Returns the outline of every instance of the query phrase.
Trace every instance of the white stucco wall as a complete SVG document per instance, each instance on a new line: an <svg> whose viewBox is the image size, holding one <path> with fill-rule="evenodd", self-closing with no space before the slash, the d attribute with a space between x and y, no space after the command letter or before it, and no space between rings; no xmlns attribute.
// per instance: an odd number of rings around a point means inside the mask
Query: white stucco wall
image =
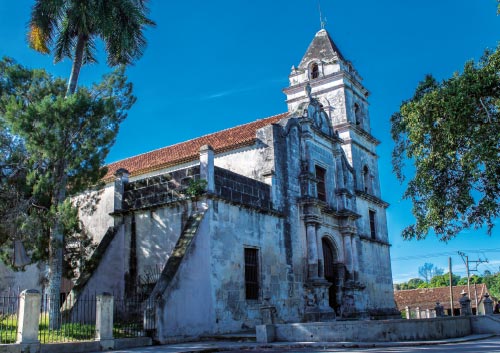
<svg viewBox="0 0 500 353"><path fill-rule="evenodd" d="M92 236L95 243L99 243L109 227L114 225L113 217L109 215L114 209L114 183L108 183L101 191L92 191L78 196L74 199L81 203L79 214L80 219L86 229ZM92 199L97 196L99 201L95 204ZM93 212L91 208L95 208ZM93 205L95 207L89 207Z"/></svg>
<svg viewBox="0 0 500 353"><path fill-rule="evenodd" d="M209 228L210 217L208 212L200 224L198 231L179 268L169 287L165 291L159 303L159 316L157 331L159 335L158 338L162 343L175 341L212 332L215 321L214 314L214 302L212 294L212 283L210 247L211 240Z"/></svg>

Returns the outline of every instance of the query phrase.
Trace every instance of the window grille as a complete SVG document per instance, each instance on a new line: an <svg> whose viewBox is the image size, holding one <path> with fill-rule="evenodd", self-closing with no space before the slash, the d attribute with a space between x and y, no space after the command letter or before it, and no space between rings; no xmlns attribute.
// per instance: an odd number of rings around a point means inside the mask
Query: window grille
<svg viewBox="0 0 500 353"><path fill-rule="evenodd" d="M315 166L315 167L317 194L318 199L322 201L326 201L326 196L325 179L326 171L325 169L318 166Z"/></svg>
<svg viewBox="0 0 500 353"><path fill-rule="evenodd" d="M245 264L245 277L246 299L249 300L258 300L259 296L259 288L258 265L258 249L252 248L244 248Z"/></svg>
<svg viewBox="0 0 500 353"><path fill-rule="evenodd" d="M376 239L376 233L375 216L376 212L372 210L369 210L370 231L371 237L372 239Z"/></svg>

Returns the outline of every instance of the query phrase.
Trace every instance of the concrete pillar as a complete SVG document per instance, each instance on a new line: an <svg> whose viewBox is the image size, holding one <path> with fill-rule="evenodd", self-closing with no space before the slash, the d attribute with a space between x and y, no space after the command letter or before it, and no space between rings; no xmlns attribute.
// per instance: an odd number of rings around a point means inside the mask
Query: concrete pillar
<svg viewBox="0 0 500 353"><path fill-rule="evenodd" d="M481 305L483 307L483 311L484 315L492 315L493 313L493 301L490 297L489 293L485 293Z"/></svg>
<svg viewBox="0 0 500 353"><path fill-rule="evenodd" d="M214 152L213 148L209 145L205 145L200 148L200 179L207 181L207 191L210 193L215 191L214 165Z"/></svg>
<svg viewBox="0 0 500 353"><path fill-rule="evenodd" d="M409 319L407 320L411 319L411 309L408 305L407 307L406 305L405 310L406 319Z"/></svg>
<svg viewBox="0 0 500 353"><path fill-rule="evenodd" d="M104 293L97 296L96 299L96 340L100 341L101 348L104 350L112 349L114 348L113 329L113 309L114 303L113 296L109 293Z"/></svg>
<svg viewBox="0 0 500 353"><path fill-rule="evenodd" d="M41 305L41 296L40 292L34 289L31 289L22 291L19 297L19 309L16 344L39 344L38 336L39 330L39 321Z"/></svg>
<svg viewBox="0 0 500 353"><path fill-rule="evenodd" d="M444 309L443 305L440 304L440 302L436 302L435 311L435 315L436 317L440 317L444 316Z"/></svg>
<svg viewBox="0 0 500 353"><path fill-rule="evenodd" d="M318 252L316 230L316 223L306 223L306 234L308 249L307 248L308 258L308 275L309 279L318 279Z"/></svg>
<svg viewBox="0 0 500 353"><path fill-rule="evenodd" d="M459 299L460 307L460 315L463 316L467 316L471 315L471 307L470 302L471 302L467 295L468 294L464 291L460 294L463 296Z"/></svg>
<svg viewBox="0 0 500 353"><path fill-rule="evenodd" d="M120 168L115 172L114 193L114 211L123 210L125 206L123 201L125 184L129 182L129 173L126 169Z"/></svg>
<svg viewBox="0 0 500 353"><path fill-rule="evenodd" d="M279 189L278 181L276 175L276 173L272 170L270 170L265 172L262 174L265 183L271 186L271 197L272 205L273 209L280 210L282 210L283 204L280 190Z"/></svg>
<svg viewBox="0 0 500 353"><path fill-rule="evenodd" d="M431 314L430 309L426 309L426 318L431 318Z"/></svg>
<svg viewBox="0 0 500 353"><path fill-rule="evenodd" d="M416 313L416 319L421 319L421 314L420 307L416 307L415 311Z"/></svg>

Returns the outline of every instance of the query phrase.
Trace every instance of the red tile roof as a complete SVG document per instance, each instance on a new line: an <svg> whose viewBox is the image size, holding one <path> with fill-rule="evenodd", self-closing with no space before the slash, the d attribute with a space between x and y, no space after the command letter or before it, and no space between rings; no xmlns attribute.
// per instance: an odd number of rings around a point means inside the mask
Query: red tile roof
<svg viewBox="0 0 500 353"><path fill-rule="evenodd" d="M191 140L155 150L119 161L107 165L108 170L103 179L109 181L118 169L123 168L129 171L131 177L162 169L170 166L195 160L199 158L199 149L204 145L211 145L216 154L247 146L251 146L255 143L257 130L263 127L277 122L286 117L289 113L284 113L273 116L204 136Z"/></svg>
<svg viewBox="0 0 500 353"><path fill-rule="evenodd" d="M423 310L428 309L434 309L436 305L436 302L440 302L446 310L450 308L450 292L449 287L440 287L436 288L426 288L407 290L394 290L394 296L398 310L404 310L407 305L413 308L419 307ZM463 296L459 293L463 291L468 292L467 285L459 285L453 287L453 299L455 308L459 308L459 299ZM480 302L486 292L488 292L485 284L476 284L478 302ZM471 307L475 307L475 296L474 285L470 284L471 292L468 296L471 300Z"/></svg>

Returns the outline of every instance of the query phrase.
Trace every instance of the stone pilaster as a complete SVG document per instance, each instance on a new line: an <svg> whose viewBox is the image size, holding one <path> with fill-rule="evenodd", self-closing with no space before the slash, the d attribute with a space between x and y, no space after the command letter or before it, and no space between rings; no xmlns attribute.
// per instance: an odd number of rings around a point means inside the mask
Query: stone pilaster
<svg viewBox="0 0 500 353"><path fill-rule="evenodd" d="M207 191L212 194L215 190L214 164L214 152L213 148L209 145L205 145L200 148L200 179L207 180Z"/></svg>
<svg viewBox="0 0 500 353"><path fill-rule="evenodd" d="M96 340L100 341L101 348L104 350L114 349L113 326L113 296L109 293L104 293L97 296L96 299Z"/></svg>
<svg viewBox="0 0 500 353"><path fill-rule="evenodd" d="M34 289L29 289L21 292L19 299L18 327L17 334L16 343L24 345L39 344L38 336L39 328L39 322L41 302L41 296L40 292Z"/></svg>
<svg viewBox="0 0 500 353"><path fill-rule="evenodd" d="M126 169L120 168L115 172L114 193L114 211L116 212L124 209L124 198L123 200L124 194L125 184L129 182L129 173Z"/></svg>
<svg viewBox="0 0 500 353"><path fill-rule="evenodd" d="M460 315L463 316L470 316L472 312L471 311L471 303L470 305L471 300L468 297L466 292L464 291L460 294L463 296L459 299L460 307Z"/></svg>
<svg viewBox="0 0 500 353"><path fill-rule="evenodd" d="M489 293L485 293L482 301L480 305L481 306L482 306L484 316L485 315L492 315L493 313L493 301L490 297Z"/></svg>

